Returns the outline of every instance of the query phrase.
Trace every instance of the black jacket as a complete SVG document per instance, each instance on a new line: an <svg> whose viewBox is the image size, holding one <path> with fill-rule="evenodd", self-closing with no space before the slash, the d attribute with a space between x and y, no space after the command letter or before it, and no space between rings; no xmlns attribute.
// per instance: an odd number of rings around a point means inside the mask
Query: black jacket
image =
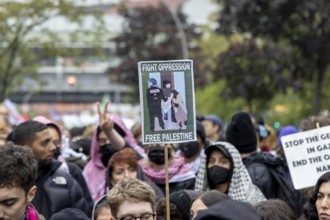
<svg viewBox="0 0 330 220"><path fill-rule="evenodd" d="M63 209L73 207L81 210L91 216L91 208L85 198L82 190L78 183L74 180L72 176L59 168L61 164L60 162L54 160L48 165L44 165L39 167L37 175L36 180L37 191L34 199L32 203L39 212L41 214L46 218L44 219L49 219L55 213Z"/></svg>
<svg viewBox="0 0 330 220"><path fill-rule="evenodd" d="M192 190L194 189L196 178L192 178L184 181L179 182L175 182L169 183L169 190L170 194L174 192L187 189ZM163 192L165 196L166 193L166 185L164 184L157 184L157 185Z"/></svg>
<svg viewBox="0 0 330 220"><path fill-rule="evenodd" d="M242 159L243 162L248 171L252 181L263 193L264 195L267 199L276 197L276 185L273 179L272 175L267 166L257 161L258 152L249 156Z"/></svg>
<svg viewBox="0 0 330 220"><path fill-rule="evenodd" d="M90 207L93 207L93 203L94 203L89 191L87 184L81 170L78 165L72 162L67 161L67 166L68 164L69 171L71 175L77 182L80 186L84 194L84 196L87 201L90 205Z"/></svg>
<svg viewBox="0 0 330 220"><path fill-rule="evenodd" d="M218 203L205 210L200 211L195 219L198 220L210 220L208 219L217 220L261 220L261 217L254 211L252 206L249 204L230 199L226 200Z"/></svg>

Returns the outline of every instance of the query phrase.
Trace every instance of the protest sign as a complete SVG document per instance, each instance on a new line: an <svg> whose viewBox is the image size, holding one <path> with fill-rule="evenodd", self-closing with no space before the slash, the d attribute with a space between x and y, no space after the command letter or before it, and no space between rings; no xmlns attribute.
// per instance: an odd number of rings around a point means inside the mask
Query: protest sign
<svg viewBox="0 0 330 220"><path fill-rule="evenodd" d="M313 186L316 184L318 178L324 173L330 171L330 126L328 126L307 131L284 136L281 138L282 144L289 168L295 189L300 189Z"/></svg>
<svg viewBox="0 0 330 220"><path fill-rule="evenodd" d="M195 103L194 94L193 71L193 64L192 60L175 60L171 61L142 61L138 63L141 114L142 128L142 144L167 143L176 143L192 141L196 140Z"/></svg>

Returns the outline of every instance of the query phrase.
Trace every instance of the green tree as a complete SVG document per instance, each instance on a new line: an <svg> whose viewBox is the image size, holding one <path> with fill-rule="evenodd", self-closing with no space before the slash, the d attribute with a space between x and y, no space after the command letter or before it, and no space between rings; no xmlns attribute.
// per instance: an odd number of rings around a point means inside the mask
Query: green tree
<svg viewBox="0 0 330 220"><path fill-rule="evenodd" d="M123 5L120 8L120 14L125 18L125 24L123 27L123 32L113 39L116 46L116 54L121 60L120 64L115 68L109 70L109 72L112 76L111 78L119 82L131 85L135 89L137 98L138 96L138 83L137 64L139 61L156 60L169 60L182 59L180 37L173 18L167 8L162 3L156 7L150 6L131 9L127 8ZM183 25L189 44L189 56L192 50L198 50L197 46L193 43L193 39L200 37L194 25L187 24L185 15L179 10L177 13L180 20ZM197 84L199 80L203 80L203 77L198 77L198 63L196 58L196 63L194 63L195 77Z"/></svg>
<svg viewBox="0 0 330 220"><path fill-rule="evenodd" d="M319 112L323 93L324 80L327 69L330 63L330 22L329 18L330 2L326 0L318 0L314 1L304 0L244 0L237 0L225 1L217 0L218 3L222 5L222 9L219 14L218 21L219 25L218 32L226 34L237 33L250 33L254 37L270 38L275 42L281 42L294 49L296 53L293 65L302 66L300 62L308 63L309 69L305 71L305 75L314 74L314 90L312 107L312 113L315 114Z"/></svg>
<svg viewBox="0 0 330 220"><path fill-rule="evenodd" d="M103 29L104 24L98 12L74 3L74 1L64 0L41 0L19 1L0 1L0 8L0 42L0 102L5 98L20 85L25 77L37 78L35 68L40 60L67 54L72 56L76 52L69 49L71 43L78 41L84 43L83 39L89 42L95 42L95 39L99 39ZM57 17L66 19L68 25L76 25L82 27L73 32L64 34L54 32L51 27L46 26L47 22ZM86 15L92 16L94 24L92 29L84 29L83 26ZM83 3L83 1L78 2Z"/></svg>
<svg viewBox="0 0 330 220"><path fill-rule="evenodd" d="M280 92L285 93L287 88L291 87L297 90L302 89L303 81L293 77L291 73L292 64L292 52L290 49L279 46L269 41L257 41L253 39L247 39L243 41L231 44L227 51L219 55L217 59L217 65L214 72L214 76L216 80L221 79L226 79L226 86L222 89L221 94L225 99L242 98L245 100L250 112L257 112L267 108L270 100L274 97L275 93Z"/></svg>

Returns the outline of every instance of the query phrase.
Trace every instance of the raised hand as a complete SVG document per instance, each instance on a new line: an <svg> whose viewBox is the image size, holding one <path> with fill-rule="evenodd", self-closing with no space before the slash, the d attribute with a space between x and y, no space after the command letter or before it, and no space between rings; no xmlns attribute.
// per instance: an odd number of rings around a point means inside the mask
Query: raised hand
<svg viewBox="0 0 330 220"><path fill-rule="evenodd" d="M106 133L110 132L113 128L114 124L110 117L109 118L108 111L108 107L110 103L109 99L104 106L104 111L102 112L100 108L100 102L97 102L97 107L99 118L99 122L101 130Z"/></svg>

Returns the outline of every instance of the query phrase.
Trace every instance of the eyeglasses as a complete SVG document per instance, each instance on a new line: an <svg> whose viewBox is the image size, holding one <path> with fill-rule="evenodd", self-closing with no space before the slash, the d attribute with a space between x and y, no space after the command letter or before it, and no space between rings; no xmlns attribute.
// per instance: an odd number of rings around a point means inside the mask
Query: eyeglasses
<svg viewBox="0 0 330 220"><path fill-rule="evenodd" d="M148 213L146 213L144 214L139 217L129 216L118 218L118 217L115 219L120 220L139 220L137 219L142 220L152 220L154 219L156 215L154 214Z"/></svg>

